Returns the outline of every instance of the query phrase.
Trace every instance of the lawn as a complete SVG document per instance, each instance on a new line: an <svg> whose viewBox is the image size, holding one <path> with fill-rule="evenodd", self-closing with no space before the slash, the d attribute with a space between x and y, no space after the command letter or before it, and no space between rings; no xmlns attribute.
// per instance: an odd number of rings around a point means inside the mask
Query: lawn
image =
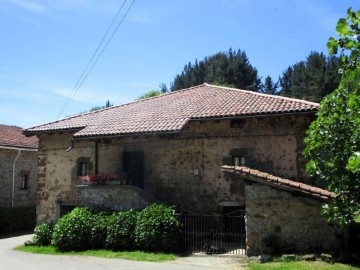
<svg viewBox="0 0 360 270"><path fill-rule="evenodd" d="M309 262L303 261L300 261L296 262L282 262L258 263L250 262L248 266L248 270L310 270L308 269L315 270L339 270L360 269L360 267L343 264L337 263L331 264L320 261Z"/></svg>
<svg viewBox="0 0 360 270"><path fill-rule="evenodd" d="M179 256L172 253L159 253L140 251L124 251L118 252L106 250L91 250L79 252L57 252L53 246L27 246L21 245L23 246L16 247L15 250L20 251L38 254L57 255L88 256L92 256L110 258L120 258L129 260L142 261L157 262L161 262L174 260Z"/></svg>

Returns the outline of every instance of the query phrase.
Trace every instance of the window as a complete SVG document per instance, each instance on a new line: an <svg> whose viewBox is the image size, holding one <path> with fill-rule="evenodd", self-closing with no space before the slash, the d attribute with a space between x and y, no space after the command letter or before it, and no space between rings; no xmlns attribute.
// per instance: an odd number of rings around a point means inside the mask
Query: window
<svg viewBox="0 0 360 270"><path fill-rule="evenodd" d="M245 157L241 156L236 156L234 157L233 158L233 165L236 166L244 166L246 165L246 161Z"/></svg>
<svg viewBox="0 0 360 270"><path fill-rule="evenodd" d="M88 163L86 162L81 162L79 163L78 164L78 176L84 176L88 175Z"/></svg>
<svg viewBox="0 0 360 270"><path fill-rule="evenodd" d="M24 175L22 176L21 187L23 189L27 189L28 187L28 175Z"/></svg>
<svg viewBox="0 0 360 270"><path fill-rule="evenodd" d="M29 171L22 170L20 174L21 176L21 189L27 189L28 187Z"/></svg>

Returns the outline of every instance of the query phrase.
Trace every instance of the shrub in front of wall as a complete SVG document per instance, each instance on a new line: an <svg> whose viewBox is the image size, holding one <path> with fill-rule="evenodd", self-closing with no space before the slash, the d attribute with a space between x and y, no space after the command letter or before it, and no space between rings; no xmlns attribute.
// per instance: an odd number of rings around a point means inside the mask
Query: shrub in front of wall
<svg viewBox="0 0 360 270"><path fill-rule="evenodd" d="M109 217L107 234L106 243L106 248L113 250L129 250L134 248L134 244L135 240L134 233L136 225L137 217L137 211L133 210L118 212L113 214Z"/></svg>
<svg viewBox="0 0 360 270"><path fill-rule="evenodd" d="M180 228L180 222L176 219L174 208L159 204L152 204L139 212L135 231L135 241L138 247L142 249L148 250L165 251L171 251L176 250Z"/></svg>
<svg viewBox="0 0 360 270"><path fill-rule="evenodd" d="M0 208L0 235L5 235L20 232L33 231L36 225L36 209L33 205L28 207Z"/></svg>
<svg viewBox="0 0 360 270"><path fill-rule="evenodd" d="M103 249L106 247L107 229L110 217L108 213L100 213L98 214L94 214L93 219L93 225L91 229L90 245L91 249Z"/></svg>
<svg viewBox="0 0 360 270"><path fill-rule="evenodd" d="M57 223L54 227L52 242L56 250L61 252L70 251L78 251L85 250L90 248L91 238L92 229L94 225L94 215L89 209L85 208L75 208L73 211L61 217Z"/></svg>
<svg viewBox="0 0 360 270"><path fill-rule="evenodd" d="M34 230L33 243L34 245L39 246L47 246L51 244L52 237L54 225L53 223L42 223L44 224L37 225Z"/></svg>

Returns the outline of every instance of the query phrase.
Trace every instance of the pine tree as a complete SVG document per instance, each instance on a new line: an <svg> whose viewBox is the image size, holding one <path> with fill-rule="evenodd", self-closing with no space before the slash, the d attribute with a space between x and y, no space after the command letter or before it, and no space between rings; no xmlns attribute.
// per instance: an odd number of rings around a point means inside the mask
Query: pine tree
<svg viewBox="0 0 360 270"><path fill-rule="evenodd" d="M196 59L194 64L188 63L180 74L176 75L170 87L171 91L174 91L198 85L206 82L214 84L232 86L237 88L258 91L261 86L261 81L258 75L258 71L250 63L245 52L240 50L235 52L230 48L228 52L220 52L211 56L207 57L200 61Z"/></svg>
<svg viewBox="0 0 360 270"><path fill-rule="evenodd" d="M277 94L277 90L279 86L279 82L278 80L275 84L272 79L269 75L265 78L264 84L262 84L259 92L263 93L268 94L274 95Z"/></svg>
<svg viewBox="0 0 360 270"><path fill-rule="evenodd" d="M311 52L305 61L300 61L289 67L284 71L280 80L280 88L279 94L283 96L298 98L317 102L321 101L323 97L335 90L339 86L340 76L337 71L340 67L340 59L334 56L330 57L326 57L323 53Z"/></svg>

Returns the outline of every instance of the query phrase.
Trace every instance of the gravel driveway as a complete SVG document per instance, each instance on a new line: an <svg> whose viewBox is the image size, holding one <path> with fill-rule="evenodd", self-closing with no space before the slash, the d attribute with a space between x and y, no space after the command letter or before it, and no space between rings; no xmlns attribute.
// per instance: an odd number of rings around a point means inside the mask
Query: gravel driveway
<svg viewBox="0 0 360 270"><path fill-rule="evenodd" d="M148 270L152 269L161 270L186 270L205 269L209 270L216 269L242 269L246 264L245 259L240 257L202 256L192 256L180 258L174 261L163 263L141 262L118 259L99 258L97 257L50 255L41 255L21 252L12 250L15 247L21 245L26 241L31 239L32 235L26 235L4 239L0 239L0 270L43 270L71 270L75 269L82 270L140 270L144 269Z"/></svg>

